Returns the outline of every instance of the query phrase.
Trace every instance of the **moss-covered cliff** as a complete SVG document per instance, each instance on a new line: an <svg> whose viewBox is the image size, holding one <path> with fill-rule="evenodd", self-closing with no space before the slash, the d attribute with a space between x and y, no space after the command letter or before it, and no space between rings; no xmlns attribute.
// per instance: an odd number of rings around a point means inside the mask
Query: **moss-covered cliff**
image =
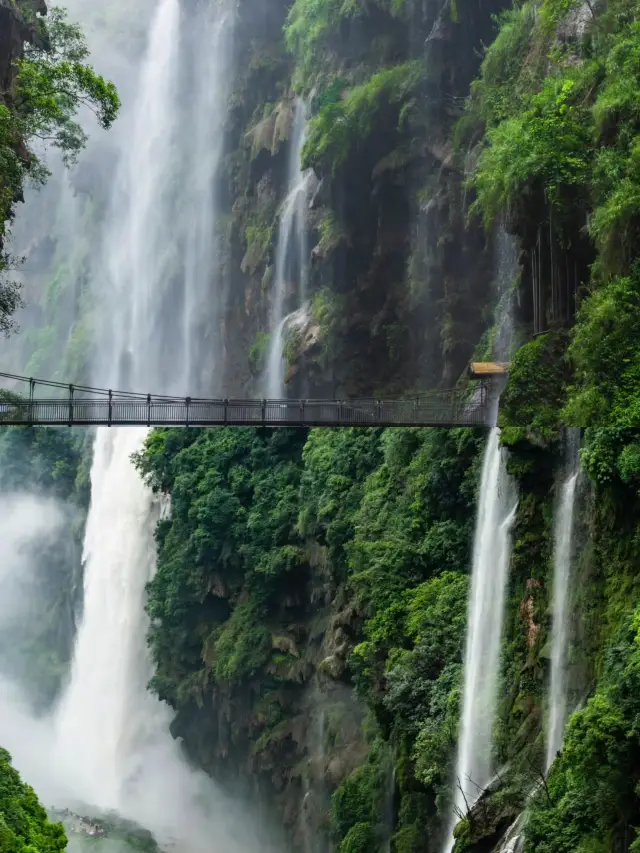
<svg viewBox="0 0 640 853"><path fill-rule="evenodd" d="M231 304L227 324L233 334L230 382L245 389L255 387L267 345L279 208L284 196L295 96L304 99L309 116L302 166L314 170L316 184L310 199L307 225L310 237L309 307L302 330L287 349L291 393L318 395L384 393L438 385L453 386L482 334L490 323L494 267L491 240L486 240L479 222L467 223L463 171L455 161L451 132L479 63L478 50L492 37L494 8L440 6L435 3L390 3L382 1L364 4L267 3L257 13L239 4L237 67L227 131L226 175L231 223Z"/></svg>
<svg viewBox="0 0 640 853"><path fill-rule="evenodd" d="M309 116L302 164L315 173L307 217L311 269L305 327L286 346L292 395L401 394L458 381L471 354L502 356L505 336L525 343L514 355L499 412L502 442L519 493L503 637L494 758L501 771L458 826L456 850L489 851L521 814L528 851L593 853L636 850L637 796L638 531L639 507L637 189L638 32L635 7L626 0L516 4L308 0L238 2L223 163L217 181L223 203L229 300L223 322L227 394L255 391L268 344L279 214L284 199L296 98L304 98ZM450 805L460 704L470 561L483 434L467 430L245 430L155 431L136 463L153 488L171 495L172 512L157 526L158 571L149 588L150 642L156 669L151 687L175 709L174 732L206 771L278 814L296 851L427 853L440 851ZM550 660L553 522L565 449L560 422L584 428L572 582L568 685L572 713L564 748L545 780L544 754ZM82 460L74 439L55 447L63 466L43 464L42 481L67 497L75 493L68 475ZM48 345L46 330L58 328L56 278L49 287L34 364L49 364L68 348ZM500 267L501 244L512 237L517 269ZM21 438L40 459L44 438L27 431ZM288 282L285 302L293 308L294 282Z"/></svg>
<svg viewBox="0 0 640 853"><path fill-rule="evenodd" d="M500 413L502 439L519 492L504 630L495 758L505 769L457 830L457 850L489 851L523 811L527 850L634 850L636 802L634 711L637 503L635 223L635 24L631 7L544 3L507 9L402 3L337 4L298 0L290 6L275 4L243 64L261 83L242 77L228 142L236 269L243 271L235 308L256 376L265 347L278 203L282 196L292 93L305 97L311 112L303 158L319 180L308 214L312 239L312 347L291 348L293 386L328 394L406 391L416 386L455 383L472 351L495 355L503 329L493 323L499 287L511 291L515 338L526 342L514 358ZM278 803L296 849L311 850L318 831L343 853L389 849L402 853L440 850L448 806L459 711L469 558L482 439L467 431L373 431L333 433L313 430L308 435L249 432L210 436L156 433L140 465L155 487L173 493L175 514L159 528L159 572L150 589L157 690L177 708L175 728L198 759L216 776L258 778L263 796ZM543 785L551 632L552 530L564 450L560 424L604 424L584 432L576 529L580 552L572 570L569 691L574 712L563 751ZM495 259L498 226L518 240L519 268L507 282Z"/></svg>

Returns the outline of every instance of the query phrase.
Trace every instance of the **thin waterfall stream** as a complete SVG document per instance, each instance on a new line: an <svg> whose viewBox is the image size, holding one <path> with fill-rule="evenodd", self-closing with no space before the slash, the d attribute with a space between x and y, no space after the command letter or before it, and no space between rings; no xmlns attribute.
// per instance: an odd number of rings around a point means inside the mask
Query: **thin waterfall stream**
<svg viewBox="0 0 640 853"><path fill-rule="evenodd" d="M580 434L579 429L569 429L566 435L566 474L562 484L554 522L552 640L549 712L545 769L547 773L562 745L567 712L567 654L569 639L569 604L568 597L572 555L576 493L580 472L579 452Z"/></svg>
<svg viewBox="0 0 640 853"><path fill-rule="evenodd" d="M304 303L306 296L306 283L308 260L306 213L309 186L312 170L302 171L301 158L305 139L306 121L306 108L303 102L297 101L295 107L289 152L287 176L288 193L282 208L279 222L275 264L275 278L270 320L270 337L263 383L265 396L272 399L281 399L285 393L285 350L287 323L290 315L285 315L285 307L291 283L298 283L295 294L298 308Z"/></svg>
<svg viewBox="0 0 640 853"><path fill-rule="evenodd" d="M473 806L492 775L493 730L499 672L501 633L511 547L511 529L516 515L517 499L514 486L506 471L506 459L499 442L499 429L492 428L484 455L475 535L464 666L463 704L454 784L456 785L452 814L443 853L449 853L454 843L453 832L459 816Z"/></svg>

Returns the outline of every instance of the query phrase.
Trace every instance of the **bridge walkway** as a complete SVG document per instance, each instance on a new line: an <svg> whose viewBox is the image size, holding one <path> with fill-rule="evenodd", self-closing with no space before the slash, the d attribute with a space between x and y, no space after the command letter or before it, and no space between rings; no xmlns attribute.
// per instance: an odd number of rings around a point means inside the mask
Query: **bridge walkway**
<svg viewBox="0 0 640 853"><path fill-rule="evenodd" d="M167 426L180 427L253 426L278 427L362 427L367 426L430 427L489 426L491 387L481 382L472 396L456 391L430 391L411 399L279 400L256 400L184 398L132 393L70 385L0 373L0 426Z"/></svg>

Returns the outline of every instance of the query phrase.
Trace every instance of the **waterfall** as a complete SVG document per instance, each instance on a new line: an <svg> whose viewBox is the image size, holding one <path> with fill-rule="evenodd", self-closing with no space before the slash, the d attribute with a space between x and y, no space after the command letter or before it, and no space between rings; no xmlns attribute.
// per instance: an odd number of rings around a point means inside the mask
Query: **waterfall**
<svg viewBox="0 0 640 853"><path fill-rule="evenodd" d="M444 851L449 853L454 843L453 832L459 814L465 814L490 780L492 772L492 736L499 671L501 637L504 605L511 548L511 530L517 507L515 491L506 471L505 457L499 446L499 429L492 428L484 456L475 536L464 667L463 705L457 757L454 807Z"/></svg>
<svg viewBox="0 0 640 853"><path fill-rule="evenodd" d="M545 770L549 770L562 744L566 719L567 692L566 663L569 636L568 623L569 619L568 596L572 551L574 509L577 484L580 472L579 457L579 447L580 433L578 429L569 429L566 436L567 452L567 472L562 485L554 521L552 639L550 697Z"/></svg>
<svg viewBox="0 0 640 853"><path fill-rule="evenodd" d="M306 224L306 211L309 180L313 170L302 171L300 165L306 124L304 103L297 102L295 111L289 151L288 174L288 193L280 215L275 263L275 279L270 321L271 338L268 350L266 369L263 383L265 396L272 399L281 399L285 393L285 366L284 351L288 316L285 315L285 305L290 283L297 281L297 307L302 305L306 297L307 259L308 254Z"/></svg>
<svg viewBox="0 0 640 853"><path fill-rule="evenodd" d="M129 460L130 454L140 449L146 430L103 430L98 431L91 474L92 499L85 535L84 558L85 570L83 619L79 628L70 683L61 701L58 713L58 747L60 757L75 775L67 780L71 790L82 792L87 801L103 808L125 812L127 805L127 782L136 776L141 748L147 737L157 736L167 727L167 710L144 689L151 671L145 640L147 626L144 617L145 584L150 580L154 559L153 525L156 515L150 495ZM81 755L81 761L69 763L68 755Z"/></svg>
<svg viewBox="0 0 640 853"><path fill-rule="evenodd" d="M131 138L121 135L120 170L103 226L103 245L97 266L106 276L103 310L108 333L99 344L94 370L96 381L177 393L185 381L202 382L194 366L201 354L188 343L200 325L205 294L209 321L216 327L223 301L212 240L217 213L212 183L222 150L220 140L224 118L224 46L229 40L230 3L216 8L216 18L203 3L193 10L194 20L182 20L180 0L160 0L152 22L131 119ZM91 500L84 543L84 610L77 637L69 683L56 711L54 752L68 802L75 800L103 810L112 809L150 829L160 841L174 843L186 853L244 852L268 848L254 838L250 820L242 819L206 776L189 768L169 730L172 711L145 689L153 670L146 643L145 587L155 571L154 532L159 505L132 465L130 456L142 448L147 429L101 429L97 432L91 476ZM186 64L195 86L187 124L177 102ZM181 203L180 223L176 217L176 197ZM213 374L213 360L205 366Z"/></svg>
<svg viewBox="0 0 640 853"><path fill-rule="evenodd" d="M221 324L215 323L208 328L202 321L211 316L218 317L225 302L226 289L221 281L218 288L212 290L211 283L220 269L221 242L215 215L219 203L213 188L215 175L223 152L223 132L211 124L221 107L221 89L229 57L231 9L228 3L220 8L214 3L205 3L193 18L192 43L195 56L193 77L191 87L202 95L191 102L189 137L194 141L190 147L189 170L185 181L186 193L185 203L191 206L191 216L186 236L184 280L185 305L183 326L185 347L182 386L192 394L207 394L211 369L209 354L221 355L224 344L219 338L207 346L210 327L216 332ZM213 80L219 85L210 85Z"/></svg>

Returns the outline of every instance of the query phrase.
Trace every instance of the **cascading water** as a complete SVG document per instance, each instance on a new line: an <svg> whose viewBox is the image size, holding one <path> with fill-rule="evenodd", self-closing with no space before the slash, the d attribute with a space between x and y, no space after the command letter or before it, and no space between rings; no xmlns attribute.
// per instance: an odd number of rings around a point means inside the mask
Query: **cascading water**
<svg viewBox="0 0 640 853"><path fill-rule="evenodd" d="M580 433L578 429L569 429L566 436L566 464L567 472L561 488L554 524L552 640L549 712L545 769L548 771L562 745L566 720L567 690L566 668L569 637L568 624L569 619L568 600L574 525L574 510L577 485L580 473L579 454Z"/></svg>
<svg viewBox="0 0 640 853"><path fill-rule="evenodd" d="M295 111L289 155L288 174L288 193L280 216L276 254L274 291L270 322L271 337L267 357L267 362L264 380L264 395L272 400L284 397L285 373L284 348L288 316L284 313L288 287L292 281L297 281L297 297L298 307L302 305L306 297L307 255L306 211L309 181L313 171L302 172L300 164L306 126L305 107L302 102L297 102Z"/></svg>
<svg viewBox="0 0 640 853"><path fill-rule="evenodd" d="M209 341L211 328L217 333L219 323L206 323L206 318L218 317L225 302L226 288L220 272L221 242L215 215L218 204L214 187L216 173L223 151L224 136L221 127L211 127L221 109L221 91L230 51L231 21L231 5L227 2L219 6L214 3L203 3L197 14L193 15L189 44L193 46L195 61L190 89L201 92L201 97L191 102L190 127L188 133L191 139L189 169L185 182L186 196L183 203L192 207L186 232L184 270L184 369L181 386L193 394L205 394L210 390L211 356L221 357L223 342L218 338ZM218 287L212 291L211 282L217 275ZM213 80L219 85L210 85Z"/></svg>
<svg viewBox="0 0 640 853"><path fill-rule="evenodd" d="M138 451L145 436L146 430L102 430L97 435L91 474L92 501L85 534L85 554L84 612L77 639L71 681L59 707L57 744L60 758L73 774L67 781L72 791L81 791L87 802L122 812L127 810L127 781L135 777L140 748L147 736L163 730L167 722L163 707L144 689L151 670L146 650L144 608L145 585L150 579L154 555L153 526L155 511L149 493L129 460L131 453ZM69 763L69 754L81 757L81 761Z"/></svg>
<svg viewBox="0 0 640 853"><path fill-rule="evenodd" d="M147 429L98 430L91 474L91 502L85 537L84 612L78 634L69 685L60 702L56 719L56 763L62 767L67 796L102 809L113 809L151 829L161 841L174 838L186 852L261 850L245 822L233 820L233 811L206 777L189 769L169 732L170 710L145 689L152 670L146 645L145 586L153 574L155 563L154 529L159 506L131 463L131 456L142 448ZM160 0L150 31L147 56L142 65L137 103L133 106L132 135L122 152L121 171L104 225L102 258L108 279L103 310L111 326L106 342L99 344L94 374L101 383L184 392L184 381L199 381L193 368L197 354L186 344L200 318L204 290L212 295L207 307L212 325L216 324L215 310L223 307L216 291L215 258L208 241L216 221L215 197L194 178L199 155L205 157L203 182L209 187L222 151L219 144L209 151L209 138L222 136L224 60L208 57L228 36L229 14L218 8L219 18L211 18L204 5L198 8L181 56L180 33L184 25L178 0ZM201 73L210 75L195 86L193 112L200 140L181 130L177 87L185 54L193 64L194 82ZM176 190L174 176L177 163L188 162L189 176ZM184 205L180 233L175 220L176 192ZM185 244L184 265L176 258L175 241Z"/></svg>
<svg viewBox="0 0 640 853"><path fill-rule="evenodd" d="M500 649L504 605L511 548L511 528L515 517L517 501L513 485L506 471L506 463L499 444L499 429L492 428L484 455L475 537L464 668L463 706L457 758L454 809L444 850L449 853L453 845L453 830L458 817L473 805L492 774L492 735L499 671Z"/></svg>

